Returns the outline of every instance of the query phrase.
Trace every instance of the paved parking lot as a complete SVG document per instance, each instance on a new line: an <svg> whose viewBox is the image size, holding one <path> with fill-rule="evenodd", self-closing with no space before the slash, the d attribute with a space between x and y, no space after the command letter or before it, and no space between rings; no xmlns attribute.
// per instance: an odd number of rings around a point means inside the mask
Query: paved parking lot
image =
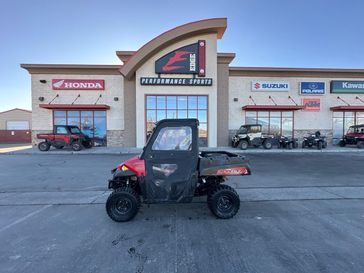
<svg viewBox="0 0 364 273"><path fill-rule="evenodd" d="M106 181L110 174L110 170L128 156L110 155L0 155L0 272L211 272L361 272L364 267L364 156L359 154L251 154L250 158L253 172L252 176L229 179L229 183L237 189L242 201L238 215L230 220L217 220L210 214L202 198L191 204L143 206L140 213L133 221L126 223L113 223L105 213L104 202L107 197Z"/></svg>

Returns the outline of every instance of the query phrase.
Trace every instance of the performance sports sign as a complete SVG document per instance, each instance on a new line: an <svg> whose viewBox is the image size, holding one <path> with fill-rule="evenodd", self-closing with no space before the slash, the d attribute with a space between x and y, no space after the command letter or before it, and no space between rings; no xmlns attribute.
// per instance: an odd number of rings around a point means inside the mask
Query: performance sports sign
<svg viewBox="0 0 364 273"><path fill-rule="evenodd" d="M168 78L148 77L141 77L140 80L140 84L143 85L162 85L173 86L171 85L178 86L211 86L214 79L210 78Z"/></svg>
<svg viewBox="0 0 364 273"><path fill-rule="evenodd" d="M289 82L283 81L252 81L252 91L288 91L290 90L290 86Z"/></svg>
<svg viewBox="0 0 364 273"><path fill-rule="evenodd" d="M95 80L75 79L52 79L52 89L55 90L104 90L105 88L104 80Z"/></svg>
<svg viewBox="0 0 364 273"><path fill-rule="evenodd" d="M176 49L160 58L155 62L155 74L198 74L199 77L205 77L206 72L205 63L205 52L206 40L200 40L196 43L192 44Z"/></svg>

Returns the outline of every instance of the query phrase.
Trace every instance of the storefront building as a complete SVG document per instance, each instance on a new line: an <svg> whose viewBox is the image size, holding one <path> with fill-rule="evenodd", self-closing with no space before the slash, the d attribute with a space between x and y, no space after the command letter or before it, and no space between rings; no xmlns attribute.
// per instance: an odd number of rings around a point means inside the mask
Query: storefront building
<svg viewBox="0 0 364 273"><path fill-rule="evenodd" d="M301 139L304 134L318 130L327 135L330 141L337 142L350 125L364 123L364 70L358 69L259 68L249 67L233 67L229 65L235 57L235 53L221 53L217 51L217 41L222 38L227 26L227 18L216 18L194 22L180 26L161 34L136 51L116 51L117 56L121 59L121 65L67 65L21 64L31 74L32 90L32 143L37 144L36 134L52 130L53 125L62 124L79 125L81 130L93 138L95 146L109 146L142 147L156 122L165 118L198 118L200 122L200 145L212 147L229 145L232 133L243 124L252 123L262 124L264 132L276 135L292 135Z"/></svg>

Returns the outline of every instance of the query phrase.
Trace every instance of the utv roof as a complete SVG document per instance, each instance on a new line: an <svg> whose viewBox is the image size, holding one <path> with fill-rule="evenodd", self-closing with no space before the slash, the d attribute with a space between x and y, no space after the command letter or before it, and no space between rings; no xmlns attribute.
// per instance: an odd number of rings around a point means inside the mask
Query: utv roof
<svg viewBox="0 0 364 273"><path fill-rule="evenodd" d="M156 125L157 127L159 124L166 123L177 123L175 124L181 123L179 124L186 123L197 123L198 126L199 124L199 120L194 118L192 119L188 119L188 118L186 119L164 119L157 122Z"/></svg>
<svg viewBox="0 0 364 273"><path fill-rule="evenodd" d="M359 124L361 125L355 125L349 127L351 128L359 128L364 127L364 124Z"/></svg>
<svg viewBox="0 0 364 273"><path fill-rule="evenodd" d="M246 125L241 125L244 126L263 126L260 124L244 124Z"/></svg>

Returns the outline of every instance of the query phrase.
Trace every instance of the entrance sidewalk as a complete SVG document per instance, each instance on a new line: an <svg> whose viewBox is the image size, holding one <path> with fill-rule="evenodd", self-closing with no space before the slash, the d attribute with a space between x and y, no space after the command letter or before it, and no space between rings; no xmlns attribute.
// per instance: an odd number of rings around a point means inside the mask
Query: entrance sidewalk
<svg viewBox="0 0 364 273"><path fill-rule="evenodd" d="M87 155L111 155L134 154L138 154L142 152L142 148L128 147L96 147L89 149L85 149L81 151L76 152L71 149L65 149L59 150L52 148L48 152L43 152L39 151L37 147L26 146L25 148L24 146L18 149L15 147L9 147L9 149L5 147L1 147L0 154L12 154L31 155L35 154L50 155L64 154ZM355 147L348 147L330 146L325 149L319 150L313 148L309 149L284 149L272 148L271 150L267 150L262 148L252 148L245 150L229 147L205 148L200 148L200 150L207 151L225 151L235 153L244 154L267 153L335 153L360 153L364 155L364 149L359 149Z"/></svg>

